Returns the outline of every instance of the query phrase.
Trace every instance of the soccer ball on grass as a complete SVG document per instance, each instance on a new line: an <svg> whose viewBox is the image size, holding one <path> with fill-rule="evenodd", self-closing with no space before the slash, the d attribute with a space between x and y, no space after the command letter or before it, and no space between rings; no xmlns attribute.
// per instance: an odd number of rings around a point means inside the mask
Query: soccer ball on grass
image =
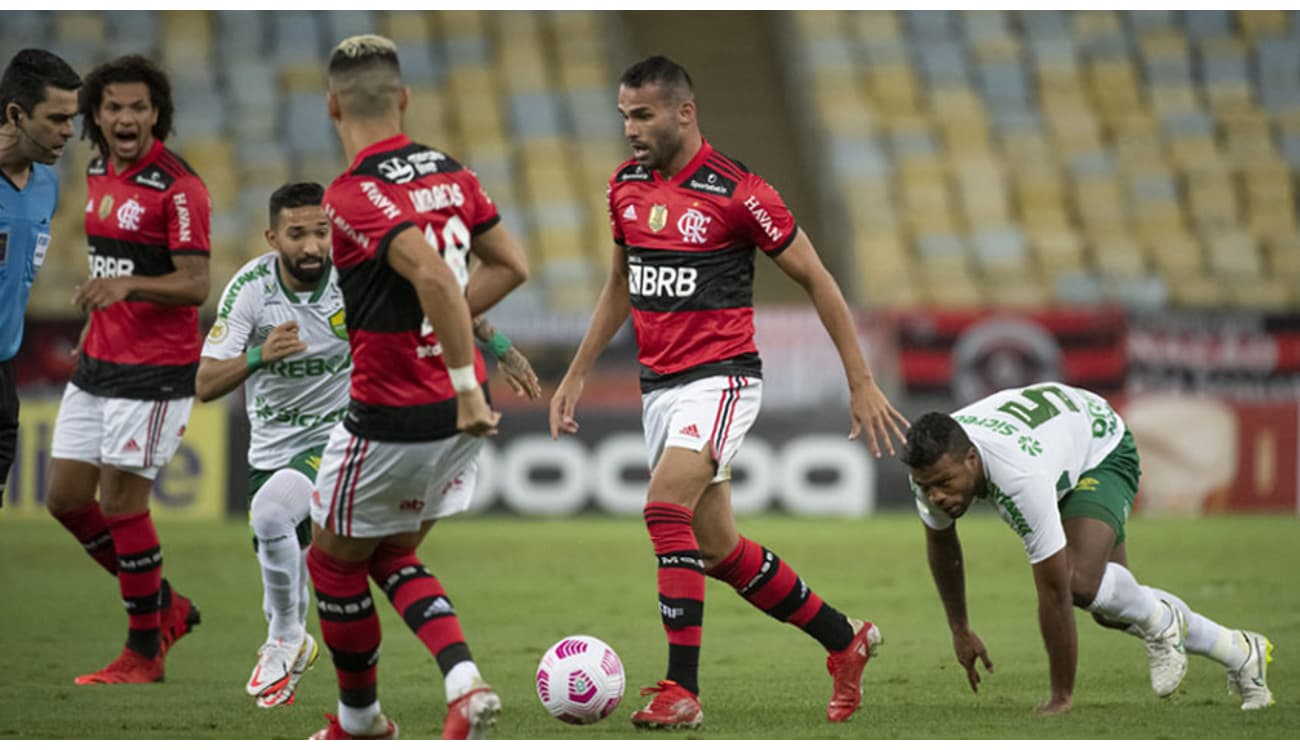
<svg viewBox="0 0 1300 750"><path fill-rule="evenodd" d="M600 639L585 635L574 635L562 639L547 650L539 665L536 676L537 693L543 705L552 716L571 724L592 724L609 715L619 704L624 693L625 679L623 665L614 650Z"/></svg>

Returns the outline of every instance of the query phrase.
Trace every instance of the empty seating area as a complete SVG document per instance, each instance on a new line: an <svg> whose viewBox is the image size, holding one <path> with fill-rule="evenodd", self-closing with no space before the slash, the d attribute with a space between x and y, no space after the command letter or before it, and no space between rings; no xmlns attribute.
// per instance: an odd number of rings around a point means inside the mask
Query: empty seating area
<svg viewBox="0 0 1300 750"><path fill-rule="evenodd" d="M798 11L788 14L797 71L824 171L834 175L836 221L850 227L858 270L857 299L872 305L1033 305L1114 302L1142 308L1162 306L1291 309L1300 308L1300 242L1296 223L1295 178L1300 166L1300 24L1292 11Z"/></svg>
<svg viewBox="0 0 1300 750"><path fill-rule="evenodd" d="M610 67L611 38L618 38L618 14L583 11L361 11L222 11L4 12L0 50L40 45L64 56L80 73L116 55L138 51L161 63L171 77L177 112L171 147L186 158L208 185L214 203L211 311L222 285L243 262L267 250L262 234L270 192L288 180L315 180L327 185L346 165L326 112L325 65L331 46L348 35L375 32L397 42L405 80L412 90L405 126L413 138L443 150L473 167L532 260L535 279L513 303L562 310L588 309L608 265L610 244L604 198L604 183L626 153L613 95L617 71ZM61 161L62 198L49 261L33 291L32 314L69 315L72 285L85 277L86 260L81 223L85 199L84 169L91 151L80 141Z"/></svg>

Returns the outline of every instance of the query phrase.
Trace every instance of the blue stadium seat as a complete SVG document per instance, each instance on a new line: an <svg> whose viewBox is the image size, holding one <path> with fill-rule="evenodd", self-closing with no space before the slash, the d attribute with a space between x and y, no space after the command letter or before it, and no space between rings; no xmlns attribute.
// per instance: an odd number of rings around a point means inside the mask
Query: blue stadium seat
<svg viewBox="0 0 1300 750"><path fill-rule="evenodd" d="M1140 33L1174 26L1176 22L1174 10L1132 10L1125 14L1129 20L1135 32Z"/></svg>
<svg viewBox="0 0 1300 750"><path fill-rule="evenodd" d="M1027 11L1019 11L1017 15L1020 25L1029 35L1031 39L1046 36L1064 36L1069 34L1071 25L1065 12L1056 10L1031 10Z"/></svg>
<svg viewBox="0 0 1300 750"><path fill-rule="evenodd" d="M452 37L445 40L446 57L451 66L479 67L490 63L491 51L487 38L482 37Z"/></svg>
<svg viewBox="0 0 1300 750"><path fill-rule="evenodd" d="M915 46L918 57L918 67L922 72L926 81L932 86L936 87L968 85L968 63L960 46L938 42L920 42Z"/></svg>
<svg viewBox="0 0 1300 750"><path fill-rule="evenodd" d="M891 163L887 156L873 139L857 137L846 137L842 136L833 139L829 147L830 156L838 174L852 178L878 179L888 177L893 171Z"/></svg>
<svg viewBox="0 0 1300 750"><path fill-rule="evenodd" d="M954 34L953 12L946 10L907 10L905 14L906 25L913 36L923 41L938 41L951 42Z"/></svg>
<svg viewBox="0 0 1300 750"><path fill-rule="evenodd" d="M259 61L263 59L265 48L265 38L268 20L262 12L247 10L222 10L217 13L218 41L218 53L224 62L233 62L242 60Z"/></svg>
<svg viewBox="0 0 1300 750"><path fill-rule="evenodd" d="M513 133L523 139L558 136L563 134L564 128L560 105L555 96L544 92L510 94L509 99L510 121Z"/></svg>
<svg viewBox="0 0 1300 750"><path fill-rule="evenodd" d="M404 41L397 44L402 75L404 83L414 86L425 86L439 84L446 79L446 69L439 61L434 44L423 44L416 42Z"/></svg>
<svg viewBox="0 0 1300 750"><path fill-rule="evenodd" d="M323 62L324 54L318 13L310 11L288 11L283 10L265 15L262 20L271 22L271 48L273 58L280 67L284 67Z"/></svg>
<svg viewBox="0 0 1300 750"><path fill-rule="evenodd" d="M1232 32L1231 20L1227 10L1189 10L1184 12L1189 36L1197 41L1213 38L1230 36Z"/></svg>
<svg viewBox="0 0 1300 750"><path fill-rule="evenodd" d="M376 21L371 11L363 10L332 10L325 13L324 24L326 46L331 49L342 39L361 34L377 33L378 29Z"/></svg>

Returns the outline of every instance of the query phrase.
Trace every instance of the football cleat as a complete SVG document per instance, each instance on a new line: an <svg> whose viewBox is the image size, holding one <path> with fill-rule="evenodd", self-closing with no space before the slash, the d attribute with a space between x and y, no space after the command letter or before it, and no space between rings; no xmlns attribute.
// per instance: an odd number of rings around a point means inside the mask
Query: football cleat
<svg viewBox="0 0 1300 750"><path fill-rule="evenodd" d="M634 725L640 728L667 729L691 729L699 727L702 723L702 710L697 696L674 681L661 679L655 686L641 688L641 696L655 695L646 707L632 714L631 720Z"/></svg>
<svg viewBox="0 0 1300 750"><path fill-rule="evenodd" d="M173 590L164 579L163 604L160 621L160 639L161 651L165 656L176 642L201 623L201 613L192 600Z"/></svg>
<svg viewBox="0 0 1300 750"><path fill-rule="evenodd" d="M75 683L79 685L102 684L140 684L160 682L164 681L164 658L161 653L155 657L149 658L129 649L124 648L118 658L99 671L75 677Z"/></svg>
<svg viewBox="0 0 1300 750"><path fill-rule="evenodd" d="M372 732L353 735L343 729L337 716L326 712L324 715L328 722L326 726L310 736L308 740L396 740L399 735L398 725L381 713L377 715L372 723Z"/></svg>
<svg viewBox="0 0 1300 750"><path fill-rule="evenodd" d="M313 667L319 655L319 649L317 643L308 632L304 638L296 654L295 659L287 677L282 681L282 685L264 691L258 696L257 705L261 708L270 708L280 705L291 705L294 701L297 686L306 672Z"/></svg>
<svg viewBox="0 0 1300 750"><path fill-rule="evenodd" d="M872 623L850 618L849 623L854 627L854 636L848 647L840 651L828 653L826 662L827 670L833 679L833 692L827 707L827 719L832 722L846 722L860 705L862 694L862 672L871 657L876 655L883 640L880 630Z"/></svg>
<svg viewBox="0 0 1300 750"><path fill-rule="evenodd" d="M1228 687L1230 692L1239 695L1242 699L1241 710L1255 710L1265 708L1274 704L1274 700L1266 682L1268 664L1272 662L1273 644L1265 636L1249 631L1238 631L1245 640L1249 650L1247 660L1236 670L1227 670Z"/></svg>
<svg viewBox="0 0 1300 750"><path fill-rule="evenodd" d="M1161 605L1169 608L1172 616L1168 625L1157 633L1147 636L1144 641L1149 663L1151 687L1159 697L1166 697L1172 694L1181 683L1187 671L1188 663L1185 647L1185 641L1187 626L1183 613L1167 601L1161 600Z"/></svg>
<svg viewBox="0 0 1300 750"><path fill-rule="evenodd" d="M496 723L501 710L501 702L496 692L489 686L481 682L477 682L473 688L449 704L443 728L442 740L479 740L486 739L488 732Z"/></svg>

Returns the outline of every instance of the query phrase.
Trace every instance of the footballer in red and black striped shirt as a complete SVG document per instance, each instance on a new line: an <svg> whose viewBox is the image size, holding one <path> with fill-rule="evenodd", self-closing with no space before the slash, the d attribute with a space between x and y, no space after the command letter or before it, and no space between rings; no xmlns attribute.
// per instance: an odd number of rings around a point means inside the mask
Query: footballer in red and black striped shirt
<svg viewBox="0 0 1300 750"><path fill-rule="evenodd" d="M199 610L162 578L163 553L148 508L154 477L177 451L193 404L194 382L201 347L197 309L209 295L209 196L201 180L182 159L163 145L172 130L173 106L167 74L143 56L130 55L99 65L85 79L78 102L84 129L100 153L89 163L85 221L89 250L89 279L76 287L75 302L90 315L74 375L65 390L53 433L50 489L45 504L97 563L115 575L128 616L128 638L120 656L101 670L76 677L77 684L162 682L167 649L199 622Z"/></svg>
<svg viewBox="0 0 1300 750"><path fill-rule="evenodd" d="M842 359L850 393L851 438L865 427L872 451L879 458L881 439L893 454L892 434L901 440L906 422L874 383L858 344L852 317L838 286L774 189L742 164L716 151L700 134L691 78L679 64L658 55L631 66L620 79L618 103L633 158L618 167L608 186L608 205L615 247L612 268L587 332L550 404L551 435L578 430L574 414L587 372L629 314L633 317L642 372L643 414L651 471L644 517L658 563L659 608L668 643L667 677L646 691L654 697L630 718L638 728L697 727L702 721L698 677L706 575L727 582L760 611L802 629L827 649L827 668L834 682L826 716L832 722L846 721L860 705L862 670L882 639L874 624L849 618L822 600L775 553L738 534L730 508L730 462L757 413L761 394L761 362L754 342L753 307L754 254L759 250L806 290Z"/></svg>

